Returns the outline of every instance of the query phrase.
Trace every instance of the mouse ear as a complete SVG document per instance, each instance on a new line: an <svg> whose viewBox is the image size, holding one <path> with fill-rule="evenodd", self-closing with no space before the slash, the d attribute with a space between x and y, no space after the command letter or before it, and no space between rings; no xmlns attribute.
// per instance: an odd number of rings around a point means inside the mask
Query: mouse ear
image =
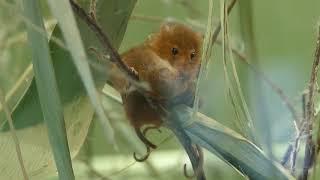
<svg viewBox="0 0 320 180"><path fill-rule="evenodd" d="M149 35L148 35L145 41L146 44L152 45L157 38L157 33L153 33Z"/></svg>
<svg viewBox="0 0 320 180"><path fill-rule="evenodd" d="M197 39L198 40L201 42L203 42L205 37L205 34L201 32L197 31L193 32L195 33L195 36Z"/></svg>
<svg viewBox="0 0 320 180"><path fill-rule="evenodd" d="M204 40L205 35L203 33L199 32L197 32L198 38L199 36L201 40Z"/></svg>

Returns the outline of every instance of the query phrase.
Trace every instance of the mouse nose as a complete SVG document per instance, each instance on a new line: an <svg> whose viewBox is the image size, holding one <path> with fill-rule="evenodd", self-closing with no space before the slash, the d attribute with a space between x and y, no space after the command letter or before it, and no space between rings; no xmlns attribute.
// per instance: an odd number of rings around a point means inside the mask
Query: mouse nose
<svg viewBox="0 0 320 180"><path fill-rule="evenodd" d="M189 72L185 71L181 71L180 73L181 79L185 81L186 80L188 80L190 76Z"/></svg>

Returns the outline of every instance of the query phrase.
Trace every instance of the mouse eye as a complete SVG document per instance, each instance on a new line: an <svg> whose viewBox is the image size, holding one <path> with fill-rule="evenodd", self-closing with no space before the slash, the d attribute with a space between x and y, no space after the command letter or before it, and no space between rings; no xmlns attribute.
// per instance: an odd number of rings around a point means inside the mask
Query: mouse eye
<svg viewBox="0 0 320 180"><path fill-rule="evenodd" d="M193 59L194 59L194 58L196 55L195 51L194 53L193 51L190 55L190 58Z"/></svg>
<svg viewBox="0 0 320 180"><path fill-rule="evenodd" d="M172 48L172 50L171 51L173 55L179 54L178 53L178 49L176 48Z"/></svg>

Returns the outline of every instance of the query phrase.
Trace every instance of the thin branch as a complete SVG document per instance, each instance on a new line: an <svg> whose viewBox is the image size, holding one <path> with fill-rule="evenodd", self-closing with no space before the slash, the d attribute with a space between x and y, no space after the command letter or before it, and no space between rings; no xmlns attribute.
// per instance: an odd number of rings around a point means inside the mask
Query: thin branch
<svg viewBox="0 0 320 180"><path fill-rule="evenodd" d="M294 123L296 130L296 136L294 142L294 144L290 144L287 149L283 158L281 162L282 165L286 165L290 159L291 156L291 161L292 165L291 166L291 170L292 174L294 174L295 168L296 155L299 150L299 144L301 137L304 133L306 129L306 101L307 91L304 91L301 96L302 96L302 116L303 116L301 121L297 123L296 122ZM293 107L293 105L292 104L292 109L294 110ZM294 112L296 112L295 111L291 111Z"/></svg>
<svg viewBox="0 0 320 180"><path fill-rule="evenodd" d="M300 127L299 133L297 134L293 144L290 144L287 149L282 161L281 162L281 163L284 167L289 161L290 159L291 164L290 168L291 172L291 174L295 174L295 169L297 154L299 151L299 147L300 141L303 137L304 131L305 133L306 125L305 121L303 121L302 126L298 126Z"/></svg>
<svg viewBox="0 0 320 180"><path fill-rule="evenodd" d="M138 75L129 68L121 59L121 57L117 51L112 45L111 42L107 36L103 31L101 27L97 24L95 20L90 17L85 11L84 9L80 7L77 3L72 0L69 0L73 10L91 29L96 35L101 43L105 49L106 52L109 53L110 57L110 61L111 61L116 64L123 74L127 75L128 80L132 83L137 87L142 87L139 83L139 79Z"/></svg>
<svg viewBox="0 0 320 180"><path fill-rule="evenodd" d="M84 10L74 2L75 1L70 0L71 5L74 11L80 18L86 22L96 35L104 47L106 51L110 53L110 60L115 63L124 74L126 74L130 82L131 82L138 87L140 86L138 82L139 80L138 76L122 61L120 56L117 51L113 48L108 38L104 33L100 27L95 21L95 20L88 16ZM273 90L275 90L284 101L295 118L296 119L298 119L298 116L289 100L289 99L283 92L280 88L279 88L269 79L261 72L257 70L251 65L245 59L239 52L238 56L255 72L271 86ZM212 39L212 43L216 43L219 33L221 29L221 24L219 23L213 34ZM227 12L228 13L229 13L235 4L237 0L232 0L232 1L228 7ZM141 17L137 16L133 16L133 18L139 19L143 19ZM149 20L160 21L160 19L147 19Z"/></svg>
<svg viewBox="0 0 320 180"><path fill-rule="evenodd" d="M295 170L296 162L297 154L299 150L300 138L301 140L302 132L304 131L300 131L296 139L295 140L294 145L292 147L291 160L291 164L290 171L291 169L291 174L295 174Z"/></svg>
<svg viewBox="0 0 320 180"><path fill-rule="evenodd" d="M311 77L310 77L308 89L309 89L308 96L308 100L306 106L306 123L307 123L306 127L306 131L308 135L306 142L305 152L304 163L303 171L301 177L302 180L306 180L308 176L308 172L312 165L314 161L315 145L312 139L312 134L314 118L315 118L314 111L315 92L317 81L317 77L319 68L320 58L320 25L318 28L318 35L316 45L316 49L314 57L314 61L312 66Z"/></svg>
<svg viewBox="0 0 320 180"><path fill-rule="evenodd" d="M291 169L292 173L294 173L296 160L296 155L298 151L299 143L301 137L305 132L307 135L305 150L305 153L303 171L299 178L299 179L306 180L308 176L308 172L312 165L314 160L315 150L315 145L312 139L312 134L313 124L315 116L314 109L315 94L317 81L317 76L319 67L320 57L320 28L319 30L316 45L316 49L310 78L308 88L302 95L302 102L303 120L299 123L298 128L298 133L294 145L289 145L282 162L282 166L286 164L288 160L288 154L291 150L292 157L291 164L292 162Z"/></svg>
<svg viewBox="0 0 320 180"><path fill-rule="evenodd" d="M290 111L295 119L299 119L294 107L287 96L285 94L282 90L278 87L262 72L257 70L246 60L246 56L242 54L238 51L235 49L233 49L233 52L242 60L255 72L265 80L267 84L269 84L274 91L278 94ZM140 15L132 15L132 19L141 20L156 21L161 22L159 21L163 20L165 20L160 17L156 17L150 16L152 17ZM221 44L221 40L217 39L220 31L221 29L221 23L218 23L218 25L214 33L212 42L217 44ZM25 23L30 24L32 28L38 32L39 32L44 35L46 35L46 33L34 26L30 21L20 14L18 14ZM55 42L57 45L66 50L67 50L66 46L64 44L61 40L54 37L51 37L51 41ZM230 12L234 5L236 1L237 0L233 0L229 6L228 8L228 12ZM7 3L0 1L1 2L3 2L1 4L14 9L12 5L10 5ZM128 70L123 70L130 72L130 68L123 68ZM76 3L71 3L71 5L75 4ZM80 16L82 15L77 14ZM96 32L95 30L92 31Z"/></svg>
<svg viewBox="0 0 320 180"><path fill-rule="evenodd" d="M292 115L292 116L294 120L294 125L297 132L298 132L298 125L297 125L300 120L299 116L293 104L290 100L290 99L281 88L276 85L265 73L259 70L249 63L245 54L241 53L240 51L233 47L232 52L252 70L257 76L259 78L266 82L266 84L270 86L270 87L281 99ZM159 23L165 20L165 18L154 16L147 16L135 14L131 16L132 21L133 20L139 20L155 22ZM213 39L212 43L219 44L217 45L222 45L222 40L217 38L221 29L221 23L218 23L218 25L214 32ZM232 1L228 8L228 13L229 13L235 4L236 0L235 0L233 1Z"/></svg>
<svg viewBox="0 0 320 180"><path fill-rule="evenodd" d="M23 176L24 180L28 180L29 179L28 176L26 169L24 165L21 149L18 137L16 133L15 129L9 108L8 107L5 100L5 97L2 90L0 88L0 104L2 104L7 120L9 124L10 130L10 132L12 136L15 146L15 148L17 155L19 163Z"/></svg>
<svg viewBox="0 0 320 180"><path fill-rule="evenodd" d="M281 165L284 166L285 166L290 159L293 149L293 144L290 144L287 149L284 155L284 156L281 161Z"/></svg>
<svg viewBox="0 0 320 180"><path fill-rule="evenodd" d="M257 69L251 64L248 61L246 55L240 52L236 49L232 47L232 52L252 70L258 77L259 78L266 82L271 88L281 99L286 107L287 107L295 121L294 126L295 124L295 129L298 130L297 124L300 120L299 116L293 104L290 100L290 99L281 88L276 85L265 73ZM161 22L165 20L164 18L151 16L136 15L132 15L131 18L134 20L142 20L156 22ZM216 29L214 33L213 40L215 40L215 43L219 45L223 45L221 39L218 39L219 32L221 29L221 23L217 23L219 24ZM231 3L228 9L229 13L231 9L234 5L235 1Z"/></svg>
<svg viewBox="0 0 320 180"><path fill-rule="evenodd" d="M305 122L306 118L306 102L307 94L305 91L302 96L302 105L303 117L303 121L301 123L300 128L298 132L299 132L295 140L295 143L293 147L291 162L291 173L294 174L295 172L296 159L298 151L299 151L299 145L302 134L305 132L306 124Z"/></svg>
<svg viewBox="0 0 320 180"><path fill-rule="evenodd" d="M96 8L97 0L91 0L90 3L90 8L89 13L92 19L97 22L96 12Z"/></svg>

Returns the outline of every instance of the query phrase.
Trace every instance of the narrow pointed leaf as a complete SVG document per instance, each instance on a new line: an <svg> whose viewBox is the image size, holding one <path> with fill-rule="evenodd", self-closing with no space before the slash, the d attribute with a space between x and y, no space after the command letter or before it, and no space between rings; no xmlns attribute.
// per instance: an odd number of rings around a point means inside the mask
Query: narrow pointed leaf
<svg viewBox="0 0 320 180"><path fill-rule="evenodd" d="M19 91L16 91L9 100L10 108L14 107L12 110L12 115L17 132L20 141L22 152L25 158L26 166L27 170L30 174L31 179L41 179L56 172L56 168L53 161L47 134L47 130L43 123L43 115L40 104L37 87L34 78L28 76L27 78L21 78L29 82L17 83ZM90 123L93 117L93 109L77 70L75 67L70 54L62 45L62 47L53 40L50 40L50 51L57 81L59 94L62 102L71 156L72 158L76 156L80 149L86 137ZM104 30L111 38L113 46L118 48L121 43L130 15L135 4L136 0L110 0L108 1L98 1L97 6L97 15L99 23ZM19 166L12 160L15 154L11 153L14 146L10 136L8 123L1 124L0 139L0 149L2 153L0 156L0 179L16 179L20 178L16 172L19 171ZM100 46L94 35L84 22L78 21L79 28L86 47L95 47L99 50ZM99 64L100 71L94 68L93 72L96 84L100 84L100 86L106 82L107 66L93 56L89 59L94 61ZM57 25L51 36L63 42L63 35ZM6 121L1 115L1 123ZM22 94L24 97L19 98ZM30 78L32 80L30 85Z"/></svg>
<svg viewBox="0 0 320 180"><path fill-rule="evenodd" d="M55 160L60 179L65 180L70 180L74 178L70 155L67 138L64 121L62 104L61 103L54 71L50 54L48 42L47 38L27 25L28 37L29 46L32 48L32 57L35 77L40 103L44 118L48 131L49 139ZM40 28L44 33L45 30L38 2L37 0L26 1L23 2L26 15L34 25Z"/></svg>
<svg viewBox="0 0 320 180"><path fill-rule="evenodd" d="M293 179L293 177L279 164L267 158L267 157L257 146L234 131L212 119L198 112L194 121L193 118L193 112L188 108L184 106L179 106L173 110L171 121L174 121L174 124L179 124L191 139L193 143L195 143L205 148L219 157L245 176L247 176L251 179Z"/></svg>

